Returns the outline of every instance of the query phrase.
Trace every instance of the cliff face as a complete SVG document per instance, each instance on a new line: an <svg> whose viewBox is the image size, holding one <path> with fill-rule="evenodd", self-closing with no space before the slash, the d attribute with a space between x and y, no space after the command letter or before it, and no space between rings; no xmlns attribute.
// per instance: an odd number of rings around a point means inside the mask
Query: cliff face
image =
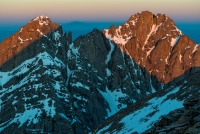
<svg viewBox="0 0 200 134"><path fill-rule="evenodd" d="M176 26L174 22L166 15L160 14L155 15L148 11L144 11L133 16L131 16L127 22L121 26L116 27L112 26L107 30L103 30L104 35L113 41L120 47L123 52L132 57L135 62L141 67L148 71L151 75L156 76L161 83L167 83L171 81L175 78L181 75L191 67L195 67L200 65L199 56L199 51L198 45L181 32Z"/></svg>

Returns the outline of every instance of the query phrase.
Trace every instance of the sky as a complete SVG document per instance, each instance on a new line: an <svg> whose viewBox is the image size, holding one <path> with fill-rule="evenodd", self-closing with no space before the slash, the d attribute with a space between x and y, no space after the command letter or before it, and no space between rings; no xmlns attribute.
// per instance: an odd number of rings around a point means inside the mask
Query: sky
<svg viewBox="0 0 200 134"><path fill-rule="evenodd" d="M104 22L113 21L123 22L127 20L130 16L135 14L135 13L147 10L155 14L159 13L166 14L175 21L180 22L191 22L200 23L200 0L0 0L0 25L12 25L13 23L17 24L17 23L21 24L29 21L37 16L41 15L45 15L51 18L54 22L58 22L63 23L63 22L82 21Z"/></svg>

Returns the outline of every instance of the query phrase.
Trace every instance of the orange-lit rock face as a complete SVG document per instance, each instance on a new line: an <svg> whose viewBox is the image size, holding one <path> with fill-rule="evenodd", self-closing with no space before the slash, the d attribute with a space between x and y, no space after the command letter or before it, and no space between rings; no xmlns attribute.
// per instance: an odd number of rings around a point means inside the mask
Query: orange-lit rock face
<svg viewBox="0 0 200 134"><path fill-rule="evenodd" d="M51 21L48 17L44 16L40 16L33 19L32 19L28 24L24 26L17 32L11 36L3 40L0 44L0 65L1 65L18 53L31 43L38 39L44 35L54 30L58 27L58 25L51 22Z"/></svg>
<svg viewBox="0 0 200 134"><path fill-rule="evenodd" d="M200 60L198 60L200 56L199 51L197 44L190 39L181 32L175 25L175 24L168 16L161 14L153 15L151 12L145 11L132 16L131 16L127 22L121 26L116 27L112 26L107 30L103 30L104 35L113 41L128 55L133 58L134 61L144 68L151 74L157 77L159 81L163 83L167 83L177 77L181 75L191 67L200 66Z"/></svg>

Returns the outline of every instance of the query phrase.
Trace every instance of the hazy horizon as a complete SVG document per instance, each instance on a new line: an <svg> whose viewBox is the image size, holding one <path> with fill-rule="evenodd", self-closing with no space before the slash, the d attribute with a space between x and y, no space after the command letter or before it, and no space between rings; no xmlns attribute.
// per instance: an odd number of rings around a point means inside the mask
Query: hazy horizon
<svg viewBox="0 0 200 134"><path fill-rule="evenodd" d="M69 22L59 23L57 24L61 24L63 28L63 31L67 32L71 31L73 36L73 40L77 38L78 36L86 34L90 32L95 28L97 28L100 30L104 29L108 29L113 23L115 27L116 26L121 25L126 22L90 22L72 21L74 22ZM178 28L186 35L198 44L200 44L200 23L189 23L185 22L179 23L181 22L175 22ZM6 27L1 25L0 28L0 42L2 42L5 38L10 36L19 30L22 26L26 25L26 22L25 24L17 25L10 25L6 26Z"/></svg>

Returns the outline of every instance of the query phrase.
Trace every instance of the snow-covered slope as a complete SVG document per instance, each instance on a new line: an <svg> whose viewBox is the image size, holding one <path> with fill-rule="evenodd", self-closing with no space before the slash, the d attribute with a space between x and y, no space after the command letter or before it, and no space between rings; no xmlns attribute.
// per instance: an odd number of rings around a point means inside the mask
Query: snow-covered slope
<svg viewBox="0 0 200 134"><path fill-rule="evenodd" d="M4 111L7 110L8 105L11 105L12 113L15 115L7 121L1 124L0 131L1 131L8 127L14 123L18 124L21 128L26 122L28 126L33 123L35 124L40 121L39 117L41 116L42 112L46 112L48 116L54 117L56 112L55 103L55 99L52 98L53 96L49 94L49 90L51 90L51 87L54 87L55 93L59 98L64 98L66 101L68 97L67 94L62 94L61 86L62 88L64 83L63 83L55 79L60 77L60 73L58 69L62 68L64 64L56 58L52 58L48 53L44 52L39 54L33 58L25 61L19 66L13 70L8 72L0 72L1 79L0 80L3 87L0 92L1 104L0 102L1 108L1 115L3 115ZM48 83L48 81L42 81L42 77L47 76L52 77L52 83ZM46 68L50 65L54 65L58 68ZM36 72L42 69L46 70L41 74ZM41 60L44 66L38 64ZM21 79L18 84L15 79ZM32 100L37 100L37 103L36 103ZM4 115L5 118L8 115Z"/></svg>

